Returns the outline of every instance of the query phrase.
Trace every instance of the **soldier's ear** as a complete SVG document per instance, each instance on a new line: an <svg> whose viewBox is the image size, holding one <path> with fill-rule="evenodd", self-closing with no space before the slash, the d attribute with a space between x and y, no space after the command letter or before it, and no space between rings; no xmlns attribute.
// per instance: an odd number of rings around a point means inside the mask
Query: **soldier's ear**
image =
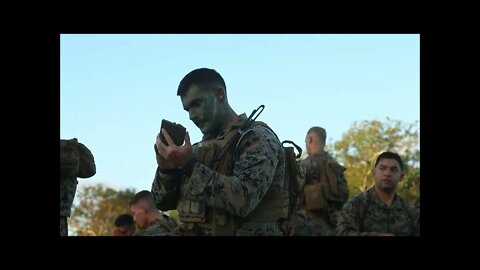
<svg viewBox="0 0 480 270"><path fill-rule="evenodd" d="M223 102L225 99L226 94L224 93L226 93L224 88L220 86L219 85L216 89L215 87L214 93L217 99L221 102Z"/></svg>

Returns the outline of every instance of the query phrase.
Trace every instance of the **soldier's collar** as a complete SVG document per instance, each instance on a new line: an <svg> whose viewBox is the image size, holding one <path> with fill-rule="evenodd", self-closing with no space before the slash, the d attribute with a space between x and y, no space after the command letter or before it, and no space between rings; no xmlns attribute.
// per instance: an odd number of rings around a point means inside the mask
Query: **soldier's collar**
<svg viewBox="0 0 480 270"><path fill-rule="evenodd" d="M155 218L147 223L147 227L149 227L157 223L162 223L164 220L163 213L159 211L158 210L158 214L154 216L156 217Z"/></svg>
<svg viewBox="0 0 480 270"><path fill-rule="evenodd" d="M216 138L216 139L220 139L219 140L224 138L226 134L228 134L230 131L235 130L239 128L247 121L247 117L245 113L244 113L240 115L239 115L235 121L230 123L229 124L225 130L225 131L219 134Z"/></svg>
<svg viewBox="0 0 480 270"><path fill-rule="evenodd" d="M328 156L328 152L326 151L320 150L312 154L315 155L324 156Z"/></svg>
<svg viewBox="0 0 480 270"><path fill-rule="evenodd" d="M397 208L401 208L401 205L399 197L397 193L398 192L395 192L391 207L388 207L385 202L382 201L379 197L375 190L375 185L372 185L367 191L368 194L373 201L378 205L382 207L392 209Z"/></svg>

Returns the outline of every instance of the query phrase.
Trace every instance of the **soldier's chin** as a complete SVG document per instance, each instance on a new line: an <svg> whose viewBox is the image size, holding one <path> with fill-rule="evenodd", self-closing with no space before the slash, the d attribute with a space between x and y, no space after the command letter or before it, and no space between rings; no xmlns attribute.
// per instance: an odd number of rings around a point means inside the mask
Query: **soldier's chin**
<svg viewBox="0 0 480 270"><path fill-rule="evenodd" d="M395 190L395 186L393 185L385 184L381 184L380 186L382 191L389 193L393 192Z"/></svg>
<svg viewBox="0 0 480 270"><path fill-rule="evenodd" d="M209 129L208 131L207 127L203 126L205 127L200 128L200 129L203 135L204 134L205 135L209 133Z"/></svg>

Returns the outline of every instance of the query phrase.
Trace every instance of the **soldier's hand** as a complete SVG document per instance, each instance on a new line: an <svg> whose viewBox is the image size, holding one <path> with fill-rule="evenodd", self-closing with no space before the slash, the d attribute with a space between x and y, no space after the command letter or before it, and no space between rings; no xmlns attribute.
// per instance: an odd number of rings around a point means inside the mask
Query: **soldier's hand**
<svg viewBox="0 0 480 270"><path fill-rule="evenodd" d="M175 168L174 164L168 161L163 157L159 154L157 152L156 157L157 165L162 169L170 169Z"/></svg>
<svg viewBox="0 0 480 270"><path fill-rule="evenodd" d="M156 144L158 152L161 157L158 159L160 168L164 169L171 168L176 168L183 167L191 159L193 155L192 146L190 142L189 132L186 132L185 137L185 141L184 145L180 146L175 145L172 139L166 130L162 129L161 131L163 134L167 142L167 145L162 142L159 133L156 139Z"/></svg>
<svg viewBox="0 0 480 270"><path fill-rule="evenodd" d="M175 165L171 162L165 159L160 153L160 144L163 144L161 140L161 135L159 132L156 138L156 144L155 142L156 148L156 155L157 165L162 169L171 169L175 168Z"/></svg>

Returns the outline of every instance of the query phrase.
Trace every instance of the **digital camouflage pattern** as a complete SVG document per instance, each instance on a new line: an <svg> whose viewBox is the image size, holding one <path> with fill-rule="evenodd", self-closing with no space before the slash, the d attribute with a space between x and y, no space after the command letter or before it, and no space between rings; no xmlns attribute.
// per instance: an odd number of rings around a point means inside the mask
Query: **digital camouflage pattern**
<svg viewBox="0 0 480 270"><path fill-rule="evenodd" d="M307 222L308 229L310 233L310 235L315 236L335 236L336 232L335 231L335 226L334 228L328 220L330 219L327 217L315 215L316 216L310 216L306 218Z"/></svg>
<svg viewBox="0 0 480 270"><path fill-rule="evenodd" d="M262 222L255 225L248 223L250 217L259 204L268 194L283 191L285 174L285 156L281 143L269 129L261 125L255 125L245 133L239 142L234 155L230 153L226 157L233 157L233 168L225 170L232 172L223 174L209 167L214 153L223 151L215 146L221 145L229 133L220 135L216 138L203 138L202 142L193 145L194 149L194 154L198 162L195 163L191 177L170 176L163 178L158 172L152 186L152 193L157 206L160 210L170 210L177 206L182 223L188 227L190 222L201 225L212 223L211 216L212 208L215 208L217 212L222 211L235 216L235 224L237 231L246 230L255 235L263 234L267 232L281 235L281 231L276 222ZM243 113L227 130L233 132L243 125L248 118ZM174 196L174 183L180 183L179 190L179 196ZM203 145L213 141L213 145L207 149L202 149ZM185 216L186 211L199 214L197 215ZM229 221L216 220L221 224ZM178 197L178 205L176 201Z"/></svg>
<svg viewBox="0 0 480 270"><path fill-rule="evenodd" d="M164 214L162 214L162 218L158 218L153 222L147 225L146 228L141 229L136 231L134 235L132 236L172 236L176 235L177 228L178 226L176 221L172 218L171 218Z"/></svg>
<svg viewBox="0 0 480 270"><path fill-rule="evenodd" d="M76 190L78 182L76 177L72 176L72 177L65 178L61 181L60 182L60 216L63 217L70 217L71 212L71 208L76 192Z"/></svg>
<svg viewBox="0 0 480 270"><path fill-rule="evenodd" d="M68 230L66 221L69 216L70 218L71 210L71 206L72 206L78 184L77 177L84 178L92 177L96 173L96 169L93 155L87 147L79 142L75 139L67 140L61 139L60 142L60 225L60 235L67 235Z"/></svg>
<svg viewBox="0 0 480 270"><path fill-rule="evenodd" d="M337 235L358 236L374 236L380 233L391 233L400 236L419 236L419 211L414 207L409 205L396 193L391 208L381 201L375 191L374 186L350 199L339 214L338 218Z"/></svg>
<svg viewBox="0 0 480 270"><path fill-rule="evenodd" d="M343 173L345 168L339 164L325 151L319 151L298 162L300 194L299 205L300 212L304 215L307 222L309 231L311 235L322 236L331 236L335 235L336 218L340 209L348 199L349 190L347 182ZM305 186L311 186L316 184L316 187L319 187L319 183L329 181L329 179L335 180L334 187L329 184L322 186L322 190L319 193L323 196L319 197L325 202L319 203L322 207L314 210L308 208L306 203ZM330 174L330 178L326 176Z"/></svg>
<svg viewBox="0 0 480 270"><path fill-rule="evenodd" d="M299 211L297 211L299 210L295 211L290 219L286 225L289 227L285 230L288 232L287 236L310 236L311 234L310 229L308 225L308 221L305 215Z"/></svg>

